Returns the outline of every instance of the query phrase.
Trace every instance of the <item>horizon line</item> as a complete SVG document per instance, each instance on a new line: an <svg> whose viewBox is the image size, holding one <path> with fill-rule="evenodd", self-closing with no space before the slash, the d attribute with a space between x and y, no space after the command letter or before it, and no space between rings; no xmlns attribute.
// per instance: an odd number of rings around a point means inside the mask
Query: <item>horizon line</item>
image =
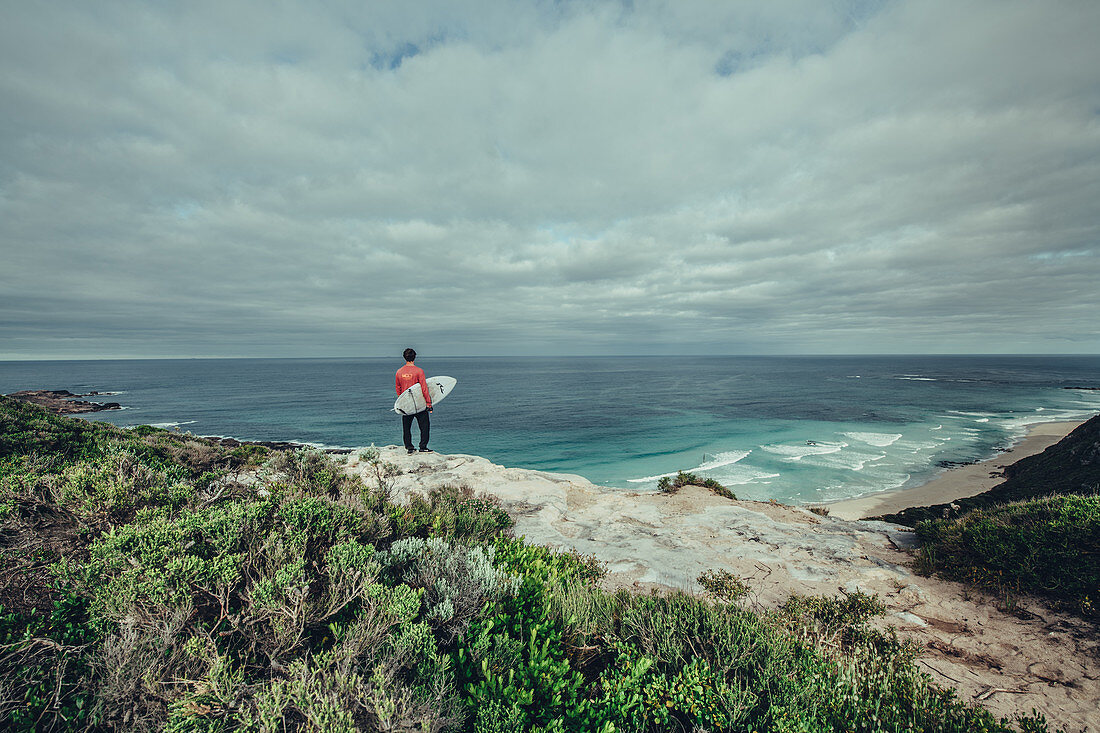
<svg viewBox="0 0 1100 733"><path fill-rule="evenodd" d="M690 358L839 358L862 357L1091 357L1100 356L1100 352L919 352L781 353L731 353L707 354L689 353L686 349L683 354L626 353L602 354L494 354L464 355L444 354L432 355L418 354L418 359L489 359L498 358L521 359L536 359L557 358L561 359L604 358L674 358L690 356ZM0 357L1 363L102 361L179 361L250 360L357 360L376 359L401 360L401 354L390 356L233 356L211 355L187 356L107 356L85 357Z"/></svg>

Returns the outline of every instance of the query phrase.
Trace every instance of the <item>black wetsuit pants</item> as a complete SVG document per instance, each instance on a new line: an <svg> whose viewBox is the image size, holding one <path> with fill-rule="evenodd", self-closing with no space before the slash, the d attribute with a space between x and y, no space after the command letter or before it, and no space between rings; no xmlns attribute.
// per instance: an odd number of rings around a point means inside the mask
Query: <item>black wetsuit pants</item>
<svg viewBox="0 0 1100 733"><path fill-rule="evenodd" d="M404 446L407 450L412 451L413 447L411 429L413 418L417 420L420 436L420 441L419 446L420 450L425 450L428 445L430 430L429 412L426 409L414 415L402 415L402 425Z"/></svg>

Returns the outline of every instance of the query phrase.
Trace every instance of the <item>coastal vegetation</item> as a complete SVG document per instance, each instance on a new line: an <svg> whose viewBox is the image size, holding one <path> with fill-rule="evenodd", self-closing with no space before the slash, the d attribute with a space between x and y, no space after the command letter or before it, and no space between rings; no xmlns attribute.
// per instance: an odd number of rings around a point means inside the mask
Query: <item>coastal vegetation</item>
<svg viewBox="0 0 1100 733"><path fill-rule="evenodd" d="M228 446L147 426L128 430L51 415L39 408L0 397L0 726L14 730L321 731L719 731L1045 731L1042 715L1003 721L936 685L914 665L917 649L872 622L883 606L860 592L831 598L793 596L778 610L758 613L739 604L748 586L730 573L705 573L708 596L604 590L602 567L591 557L554 551L511 536L512 521L493 498L462 487L445 487L400 504L390 496L395 469L372 450L361 453L373 479L365 484L318 451L274 451L251 445Z"/></svg>
<svg viewBox="0 0 1100 733"><path fill-rule="evenodd" d="M659 492L670 494L685 486L698 486L709 489L716 494L736 501L736 495L729 489L715 480L707 477L701 477L691 472L680 471L674 476L663 476L658 480L657 487Z"/></svg>
<svg viewBox="0 0 1100 733"><path fill-rule="evenodd" d="M1100 495L1051 495L1043 498L974 510L957 519L939 519L923 521L915 528L921 543L917 558L917 569L927 573L935 572L991 590L1010 609L1020 594L1029 593L1043 597L1056 607L1071 611L1094 621L1100 621Z"/></svg>
<svg viewBox="0 0 1100 733"><path fill-rule="evenodd" d="M940 574L991 591L1005 609L1013 610L1021 593L1038 595L1054 607L1072 612L1092 621L1100 621L1100 415L1082 424L1063 440L1039 454L1022 459L1005 470L1005 482L977 496L957 500L956 504L912 508L880 519L914 526L921 544L915 562L917 571Z"/></svg>

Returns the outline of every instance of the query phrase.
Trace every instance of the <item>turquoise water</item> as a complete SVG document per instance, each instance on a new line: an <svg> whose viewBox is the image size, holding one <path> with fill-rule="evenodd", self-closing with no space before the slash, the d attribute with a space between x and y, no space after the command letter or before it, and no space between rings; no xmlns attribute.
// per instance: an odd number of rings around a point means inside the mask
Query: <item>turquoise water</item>
<svg viewBox="0 0 1100 733"><path fill-rule="evenodd" d="M552 358L434 358L424 355L417 362L430 374L456 376L459 387L432 415L432 447L440 452L477 454L504 465L579 474L603 485L633 489L653 487L659 476L685 469L715 478L746 498L799 502L831 501L925 482L950 462L978 461L1015 442L1035 422L1084 418L1100 412L1100 392L1070 388L1100 386L1100 357L715 357L684 359L661 357ZM393 412L393 373L403 362L399 359L243 359L32 362L0 362L0 392L39 388L110 392L128 409L90 416L120 425L151 424L209 435L351 447L400 443L400 424Z"/></svg>

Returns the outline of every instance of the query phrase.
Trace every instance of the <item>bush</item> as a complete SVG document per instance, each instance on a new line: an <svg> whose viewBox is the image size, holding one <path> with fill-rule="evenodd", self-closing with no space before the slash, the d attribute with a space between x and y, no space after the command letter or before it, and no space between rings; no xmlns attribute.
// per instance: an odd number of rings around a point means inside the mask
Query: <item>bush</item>
<svg viewBox="0 0 1100 733"><path fill-rule="evenodd" d="M484 494L477 495L467 486L458 487L447 485L429 490L428 497L430 510L434 517L431 530L433 535L462 538L474 541L489 541L514 527L514 522L501 506L498 497Z"/></svg>
<svg viewBox="0 0 1100 733"><path fill-rule="evenodd" d="M99 435L110 428L104 428L102 423L93 423L56 416L39 406L0 396L0 458L45 453L56 455L66 461L79 460L96 456Z"/></svg>
<svg viewBox="0 0 1100 733"><path fill-rule="evenodd" d="M102 512L119 519L129 515L137 508L150 505L178 507L190 500L195 492L194 486L186 480L188 471L176 463L162 468L151 468L137 453L119 446L111 446L95 459L67 467L60 475L59 500L86 514Z"/></svg>
<svg viewBox="0 0 1100 733"><path fill-rule="evenodd" d="M357 492L361 490L361 483L353 477L341 471L329 455L320 450L310 449L275 451L265 467L275 472L282 481L301 492L309 494L322 494L334 497L342 493Z"/></svg>
<svg viewBox="0 0 1100 733"><path fill-rule="evenodd" d="M716 599L728 602L733 602L748 594L749 586L740 578L725 570L708 570L698 576L697 580L707 593Z"/></svg>
<svg viewBox="0 0 1100 733"><path fill-rule="evenodd" d="M16 731L59 730L82 727L87 723L94 700L88 685L88 647L98 640L88 626L88 609L84 600L70 591L63 594L47 615L35 609L26 614L7 612L0 606L0 721Z"/></svg>
<svg viewBox="0 0 1100 733"><path fill-rule="evenodd" d="M979 584L1003 596L1021 592L1039 594L1054 604L1095 620L1100 619L1100 496L1051 496L1051 497L973 511L958 520L932 520L919 523L915 531L922 544L918 557L918 568L925 572L939 572L949 577Z"/></svg>
<svg viewBox="0 0 1100 733"><path fill-rule="evenodd" d="M810 619L821 623L829 633L843 626L861 626L873 618L885 614L886 607L878 597L865 594L861 590L856 592L839 596L804 596L793 593L781 607L781 611L793 618Z"/></svg>
<svg viewBox="0 0 1100 733"><path fill-rule="evenodd" d="M736 496L732 491L713 479L707 478L701 478L694 473L679 471L675 477L662 477L658 480L657 489L663 493L675 493L678 489L688 485L700 486L709 489L716 494L732 500L737 500Z"/></svg>
<svg viewBox="0 0 1100 733"><path fill-rule="evenodd" d="M93 626L107 634L98 666L98 721L113 725L124 718L154 729L164 723L171 730L208 730L219 721L230 728L245 723L278 730L288 718L338 728L406 719L449 720L455 709L449 671L432 631L459 627L484 603L453 592L491 566L480 548L454 548L466 562L452 568L445 552L424 559L419 543L447 544L442 540L405 540L380 553L370 544L372 524L358 511L326 496L304 496L276 485L266 497L183 511L143 510L132 523L109 532L93 544L89 563L80 571L68 567L92 598ZM166 696L157 680L201 680ZM384 567L423 584L415 588L382 572Z"/></svg>
<svg viewBox="0 0 1100 733"><path fill-rule="evenodd" d="M508 592L490 603L471 625L451 656L464 694L464 702L475 731L568 731L579 730L609 732L612 728L602 721L587 694L585 677L569 660L563 640L563 622L550 614L551 592L569 582L584 583L592 577L593 566L578 555L558 553L517 540L497 539L494 564L514 577Z"/></svg>
<svg viewBox="0 0 1100 733"><path fill-rule="evenodd" d="M644 731L673 730L882 731L906 730L968 731L1012 731L1012 722L995 720L988 712L958 700L952 691L939 688L911 663L913 650L888 633L873 632L865 622L882 608L873 598L861 594L831 599L794 598L783 613L764 617L727 604L712 604L685 594L637 595L623 591L613 594L574 587L568 594L558 595L551 618L567 620L562 638L602 649L588 656L587 674L597 676L600 695L594 703L594 719L614 722L620 729ZM588 597L587 602L568 597L580 593ZM842 636L845 644L833 643Z"/></svg>
<svg viewBox="0 0 1100 733"><path fill-rule="evenodd" d="M465 631L471 620L485 607L493 603L505 594L515 592L518 580L493 566L493 549L471 548L454 544L437 537L427 539L409 538L394 542L389 549L378 556L380 565L393 581L423 590L424 619L440 632L444 644L448 644Z"/></svg>

